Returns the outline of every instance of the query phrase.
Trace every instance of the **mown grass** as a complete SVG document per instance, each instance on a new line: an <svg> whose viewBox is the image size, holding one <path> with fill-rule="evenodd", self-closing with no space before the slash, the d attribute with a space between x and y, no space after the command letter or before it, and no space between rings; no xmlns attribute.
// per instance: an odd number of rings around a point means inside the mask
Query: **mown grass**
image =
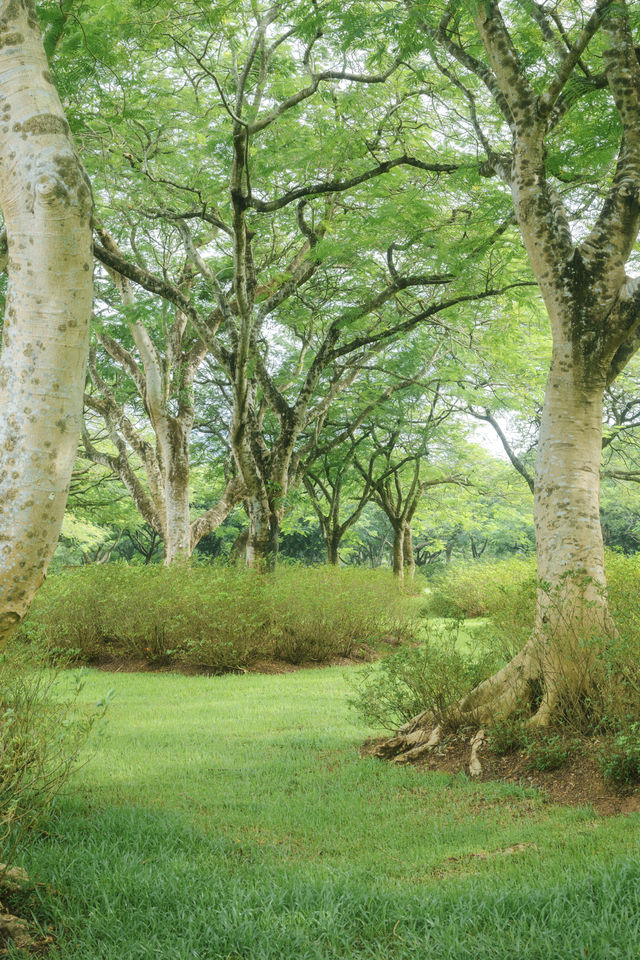
<svg viewBox="0 0 640 960"><path fill-rule="evenodd" d="M358 757L358 747L365 733L346 706L350 670L331 668L278 676L193 677L90 672L85 693L95 701L111 686L116 691L106 725L94 741L93 753L43 835L32 838L23 862L33 879L49 885L36 888L37 914L53 923L59 939L59 960L277 960L464 958L637 958L640 950L640 865L636 816L601 820L588 809L557 808L513 785L473 784L466 777L424 773ZM517 844L526 844L521 853L502 853Z"/></svg>

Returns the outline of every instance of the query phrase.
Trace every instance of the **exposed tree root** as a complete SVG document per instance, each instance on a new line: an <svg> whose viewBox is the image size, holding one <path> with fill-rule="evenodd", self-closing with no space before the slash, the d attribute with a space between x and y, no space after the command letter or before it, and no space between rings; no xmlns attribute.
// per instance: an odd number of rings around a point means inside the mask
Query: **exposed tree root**
<svg viewBox="0 0 640 960"><path fill-rule="evenodd" d="M552 655L549 646L534 636L513 659L494 675L481 683L449 711L448 720L451 724L475 727L477 731L472 738L469 771L472 776L479 776L482 770L478 755L485 741L484 724L511 716L528 703L532 709L529 724L539 727L549 724L559 699L560 691L566 692L569 683L577 686L576 670L567 669L567 664L560 661L558 654ZM430 751L440 743L444 721L427 710L399 728L394 736L378 744L372 755L399 763L412 763Z"/></svg>
<svg viewBox="0 0 640 960"><path fill-rule="evenodd" d="M479 729L471 740L471 753L469 765L469 772L471 776L478 777L482 772L482 766L479 759L478 754L485 741L485 733L484 729Z"/></svg>

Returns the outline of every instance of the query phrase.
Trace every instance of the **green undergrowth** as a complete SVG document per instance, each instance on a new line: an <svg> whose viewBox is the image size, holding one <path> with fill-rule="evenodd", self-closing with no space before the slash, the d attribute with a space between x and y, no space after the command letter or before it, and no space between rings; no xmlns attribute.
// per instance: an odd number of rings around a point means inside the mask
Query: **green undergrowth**
<svg viewBox="0 0 640 960"><path fill-rule="evenodd" d="M396 643L412 636L420 600L399 589L389 571L337 570L327 568L282 567L274 575L264 576L223 566L145 567L112 564L66 570L46 580L16 638L51 656L59 653L82 662L94 663L117 658L142 659L152 664L179 664L221 672L241 669L260 659L280 659L295 664L307 661L327 661L337 657L359 657L364 646L391 640Z"/></svg>
<svg viewBox="0 0 640 960"><path fill-rule="evenodd" d="M70 777L95 722L104 711L104 705L94 705L87 709L81 704L82 678L78 673L70 677L43 668L25 657L17 659L4 653L0 657L0 863L10 863L26 836L46 814L53 800Z"/></svg>
<svg viewBox="0 0 640 960"><path fill-rule="evenodd" d="M108 685L116 692L90 758L44 831L32 838L22 862L36 884L26 906L58 937L57 960L371 960L559 958L635 959L640 945L640 867L636 816L601 820L588 810L554 807L514 784L475 784L462 775L428 774L358 756L363 733L347 707L347 669L332 668L279 676L184 677L180 675L106 674L89 671L86 700L98 700Z"/></svg>
<svg viewBox="0 0 640 960"><path fill-rule="evenodd" d="M596 736L602 739L601 768L606 779L620 786L640 782L640 617L637 601L640 590L640 556L628 556L607 552L605 556L608 604L617 629L600 638L573 637L572 666L581 669L579 658L582 654L590 682L577 698L568 697L561 706L559 740L549 742L530 739L521 748L530 752L532 765L540 770L561 766L572 755L571 737ZM488 648L504 663L528 641L534 621L537 583L534 560L511 559L503 561L479 562L454 566L435 582L429 595L428 613L442 617L457 618L483 616L483 626L477 631L475 644L462 657L449 654L448 671L453 677L462 677L465 665L470 669L481 664ZM525 737L523 720L510 718L503 725L498 719L491 736L496 743ZM437 657L427 666L432 675L444 672L437 669ZM420 680L421 670L416 667L413 674L413 685ZM548 601L553 606L555 594L543 585L548 591ZM388 674L393 664L393 659L384 667ZM442 658L447 648L441 647L437 654ZM430 699L424 705L436 712ZM460 620L452 620L452 630ZM388 681L385 690L392 691ZM469 683L462 693L472 688Z"/></svg>
<svg viewBox="0 0 640 960"><path fill-rule="evenodd" d="M535 558L522 559L513 558L499 561L478 561L453 566L432 582L427 609L431 616L464 620L472 618L490 618L492 635L498 640L502 639L507 647L519 649L530 633L534 618L536 595L536 567ZM640 592L640 555L626 556L607 551L605 557L609 605L620 634L626 639L640 638L640 609L636 601Z"/></svg>
<svg viewBox="0 0 640 960"><path fill-rule="evenodd" d="M476 618L491 618L493 630L498 632L508 641L518 645L531 629L535 607L536 583L536 569L535 558L525 559L514 558L500 561L478 561L453 566L432 582L429 600L429 611L432 616L462 620Z"/></svg>
<svg viewBox="0 0 640 960"><path fill-rule="evenodd" d="M425 710L432 714L435 723L451 726L455 718L452 713L455 704L474 687L503 666L504 660L497 645L487 642L484 621L464 625L458 621L440 621L428 620L420 643L404 646L354 676L351 702L360 718L368 724L391 732Z"/></svg>

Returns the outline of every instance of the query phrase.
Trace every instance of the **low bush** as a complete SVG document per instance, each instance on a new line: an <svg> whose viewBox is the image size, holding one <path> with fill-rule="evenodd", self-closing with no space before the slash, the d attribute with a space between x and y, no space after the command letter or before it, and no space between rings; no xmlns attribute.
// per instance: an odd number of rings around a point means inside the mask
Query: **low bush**
<svg viewBox="0 0 640 960"><path fill-rule="evenodd" d="M324 661L338 656L351 656L362 645L390 635L401 640L411 635L417 600L404 596L388 571L336 570L325 568L283 567L270 577L221 566L131 567L121 563L67 570L46 580L18 634L18 639L42 649L48 657L60 651L84 662L98 662L116 658L142 659L154 664L179 663L222 672L246 667L259 658L279 658L296 664L306 660Z"/></svg>
<svg viewBox="0 0 640 960"><path fill-rule="evenodd" d="M481 617L492 617L507 604L519 606L535 603L536 566L534 558L512 558L498 561L477 561L455 565L433 580L429 606L432 616L459 619L465 619Z"/></svg>
<svg viewBox="0 0 640 960"><path fill-rule="evenodd" d="M487 617L498 630L515 641L528 633L533 623L536 597L536 558L512 558L498 561L477 561L453 566L442 575L434 579L429 602L429 613L433 616L461 619ZM640 588L640 556L625 556L607 551L605 557L607 580L607 592L610 608L619 630L628 636L640 636L640 608L636 601Z"/></svg>
<svg viewBox="0 0 640 960"><path fill-rule="evenodd" d="M640 556L625 556L606 552L607 596L617 633L583 642L579 637L575 639L575 648L584 652L585 670L589 671L589 692L577 702L566 702L563 719L578 732L588 735L617 729L622 716L640 721L640 608L636 600L640 593ZM509 560L483 563L477 562L453 568L434 585L428 612L443 615L483 616L489 619L484 630L485 641L500 649L506 658L524 646L534 624L536 589L535 565L533 560Z"/></svg>
<svg viewBox="0 0 640 960"><path fill-rule="evenodd" d="M425 643L400 650L367 669L357 684L350 702L362 720L369 725L388 730L394 730L423 711L428 710L433 714L434 722L455 726L456 719L451 710L454 704L484 678L500 667L501 661L495 654L479 645L471 652L460 643L457 624L446 626L443 633L432 632Z"/></svg>
<svg viewBox="0 0 640 960"><path fill-rule="evenodd" d="M497 717L487 728L487 745L490 751L500 756L524 749L527 742L527 729L522 714L518 712L502 717Z"/></svg>
<svg viewBox="0 0 640 960"><path fill-rule="evenodd" d="M566 765L575 754L577 749L577 741L561 732L546 732L537 734L532 731L526 741L524 748L528 767L533 770L544 771L550 771L558 769Z"/></svg>
<svg viewBox="0 0 640 960"><path fill-rule="evenodd" d="M487 746L492 753L502 756L517 752L524 754L529 770L550 771L563 767L575 754L578 748L578 740L563 731L536 730L527 725L522 715L517 713L506 717L499 717L487 727Z"/></svg>
<svg viewBox="0 0 640 960"><path fill-rule="evenodd" d="M82 678L78 674L70 691L69 674L65 675L63 690L60 689L60 676L55 671L45 670L24 658L16 659L3 655L0 659L0 861L10 865L16 849L26 833L41 819L77 764L80 752L96 719L104 712L105 703L99 704L91 713L80 709L78 700L82 687Z"/></svg>
<svg viewBox="0 0 640 960"><path fill-rule="evenodd" d="M614 736L607 742L606 747L600 758L600 765L604 778L620 786L626 786L640 782L640 722L636 721L627 724Z"/></svg>

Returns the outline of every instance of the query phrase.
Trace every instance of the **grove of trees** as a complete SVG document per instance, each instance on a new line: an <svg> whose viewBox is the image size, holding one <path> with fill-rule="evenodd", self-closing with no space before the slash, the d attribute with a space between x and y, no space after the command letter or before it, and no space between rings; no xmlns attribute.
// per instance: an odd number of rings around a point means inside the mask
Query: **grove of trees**
<svg viewBox="0 0 640 960"><path fill-rule="evenodd" d="M626 551L637 548L635 428L639 421L636 351L640 343L640 289L637 241L640 219L640 22L627 0L404 0L277 0L116 2L7 0L0 3L1 201L4 219L4 322L1 364L2 444L2 595L0 631L4 639L24 614L52 556L72 483L59 562L105 562L120 555L143 562L186 563L193 554L230 557L268 574L280 553L329 562L389 562L399 580L464 550L472 557L531 550L534 530L540 589L530 640L505 668L476 687L459 708L481 720L527 702L533 724L547 724L563 696L586 693L604 636L616 633L606 601L603 535ZM413 758L434 741L433 718L422 714L379 749L381 754Z"/></svg>

